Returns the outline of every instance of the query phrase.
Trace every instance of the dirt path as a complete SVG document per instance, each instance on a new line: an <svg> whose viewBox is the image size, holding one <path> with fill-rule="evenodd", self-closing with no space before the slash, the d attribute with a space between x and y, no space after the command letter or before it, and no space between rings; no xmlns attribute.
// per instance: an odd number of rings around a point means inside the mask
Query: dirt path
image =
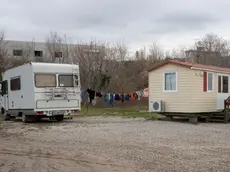
<svg viewBox="0 0 230 172"><path fill-rule="evenodd" d="M223 124L205 124L193 125L186 123L155 121L146 121L142 119L132 119L112 118L94 117L92 118L78 118L73 120L60 123L47 122L24 124L19 121L14 121L6 122L0 121L0 172L42 172L53 171L78 172L125 171L130 172L141 171L174 171L178 172L191 171L230 171L230 126Z"/></svg>

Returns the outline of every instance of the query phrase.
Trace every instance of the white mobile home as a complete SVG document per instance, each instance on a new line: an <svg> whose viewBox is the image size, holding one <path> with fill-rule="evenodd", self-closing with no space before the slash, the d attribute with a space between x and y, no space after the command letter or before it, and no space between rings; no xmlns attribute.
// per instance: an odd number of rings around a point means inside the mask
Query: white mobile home
<svg viewBox="0 0 230 172"><path fill-rule="evenodd" d="M33 119L38 119L46 117L54 118L59 121L63 120L64 114L68 114L74 112L80 111L81 106L80 105L81 100L80 93L80 82L79 67L78 65L68 64L42 63L29 63L10 69L4 72L2 81L1 86L1 110L4 117L7 120L13 117L22 116L23 123Z"/></svg>

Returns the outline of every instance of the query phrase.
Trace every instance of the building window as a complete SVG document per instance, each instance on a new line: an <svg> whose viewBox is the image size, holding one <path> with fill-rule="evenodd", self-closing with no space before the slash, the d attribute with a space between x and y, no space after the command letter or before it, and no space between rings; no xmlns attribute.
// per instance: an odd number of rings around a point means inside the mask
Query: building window
<svg viewBox="0 0 230 172"><path fill-rule="evenodd" d="M207 82L207 89L208 91L212 91L213 89L213 73L208 73Z"/></svg>
<svg viewBox="0 0 230 172"><path fill-rule="evenodd" d="M56 75L52 74L35 74L35 86L38 87L56 87Z"/></svg>
<svg viewBox="0 0 230 172"><path fill-rule="evenodd" d="M20 77L16 77L18 78L12 78L10 81L10 85L11 91L16 91L21 89L21 81Z"/></svg>
<svg viewBox="0 0 230 172"><path fill-rule="evenodd" d="M62 57L62 52L55 52L54 54L56 58L58 58Z"/></svg>
<svg viewBox="0 0 230 172"><path fill-rule="evenodd" d="M13 55L16 56L22 56L23 53L22 50L13 50Z"/></svg>
<svg viewBox="0 0 230 172"><path fill-rule="evenodd" d="M34 56L37 57L43 57L43 51L34 51Z"/></svg>
<svg viewBox="0 0 230 172"><path fill-rule="evenodd" d="M164 73L164 91L170 92L174 92L177 91L177 73L175 72L168 72Z"/></svg>

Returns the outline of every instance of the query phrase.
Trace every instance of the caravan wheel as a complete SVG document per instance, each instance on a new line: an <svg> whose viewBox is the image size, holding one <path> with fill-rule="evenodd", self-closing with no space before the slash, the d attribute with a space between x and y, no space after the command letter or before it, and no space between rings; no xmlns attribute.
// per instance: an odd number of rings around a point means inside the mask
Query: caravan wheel
<svg viewBox="0 0 230 172"><path fill-rule="evenodd" d="M11 117L10 114L7 114L6 111L3 115L4 120L6 121L10 120Z"/></svg>
<svg viewBox="0 0 230 172"><path fill-rule="evenodd" d="M2 115L4 115L5 111L5 110L2 106L1 111Z"/></svg>
<svg viewBox="0 0 230 172"><path fill-rule="evenodd" d="M28 123L28 116L24 114L22 116L22 122L26 123L27 121Z"/></svg>

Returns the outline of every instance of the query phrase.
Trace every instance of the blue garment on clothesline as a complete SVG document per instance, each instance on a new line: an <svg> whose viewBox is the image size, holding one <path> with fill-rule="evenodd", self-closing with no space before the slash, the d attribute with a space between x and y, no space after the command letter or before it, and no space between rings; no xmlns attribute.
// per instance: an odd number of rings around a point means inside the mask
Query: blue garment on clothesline
<svg viewBox="0 0 230 172"><path fill-rule="evenodd" d="M86 101L88 97L87 96L87 90L83 89L81 93L81 99L85 101Z"/></svg>
<svg viewBox="0 0 230 172"><path fill-rule="evenodd" d="M104 93L104 105L107 105L107 95L108 94Z"/></svg>
<svg viewBox="0 0 230 172"><path fill-rule="evenodd" d="M114 96L111 92L110 94L110 105L113 105L114 100Z"/></svg>

